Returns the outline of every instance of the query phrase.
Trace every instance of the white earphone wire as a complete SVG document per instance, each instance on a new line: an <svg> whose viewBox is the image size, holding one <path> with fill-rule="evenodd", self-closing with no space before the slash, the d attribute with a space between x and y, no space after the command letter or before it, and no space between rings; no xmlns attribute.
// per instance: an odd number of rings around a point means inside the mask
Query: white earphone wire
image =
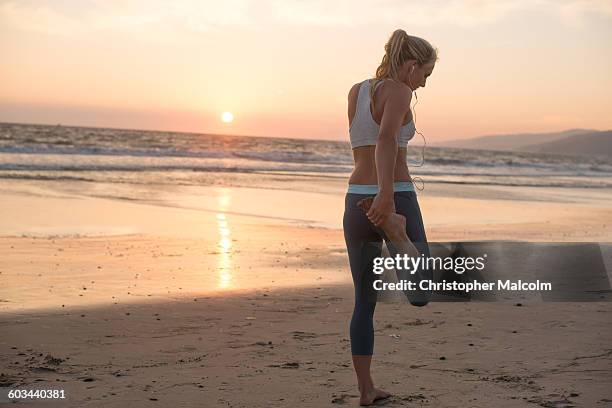
<svg viewBox="0 0 612 408"><path fill-rule="evenodd" d="M410 76L408 76L409 85L411 90L415 96L415 103L411 109L413 116L413 122L415 126L415 132L421 136L423 140L423 143L421 153L421 159L420 163L413 165L413 167L422 167L425 162L425 149L427 144L425 136L416 128L416 118L417 120L416 111L416 106L418 103L418 96L412 85L410 80ZM421 192L424 188L424 180L418 176L414 176L416 177L411 177L416 188ZM421 183L420 188L414 183L416 180L420 180ZM414 64L411 69L411 74L414 69Z"/></svg>

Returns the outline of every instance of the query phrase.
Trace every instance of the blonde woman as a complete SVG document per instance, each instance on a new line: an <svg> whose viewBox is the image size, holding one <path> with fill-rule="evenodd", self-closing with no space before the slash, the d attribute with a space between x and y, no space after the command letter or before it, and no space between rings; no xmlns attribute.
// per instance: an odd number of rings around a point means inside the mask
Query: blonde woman
<svg viewBox="0 0 612 408"><path fill-rule="evenodd" d="M407 143L414 135L416 130L411 109L412 94L417 88L425 86L437 59L437 51L424 39L409 35L403 30L395 30L385 46L385 54L374 78L355 84L350 90L348 97L349 132L355 167L349 179L349 185L346 197L343 224L351 271L355 288L355 304L350 326L351 351L360 393L360 405L369 405L377 400L389 397L389 393L375 387L370 372L370 368L374 345L373 317L376 304L376 292L373 287L373 258L381 256L382 240L386 241L391 252L429 255L424 227L415 191L407 166ZM427 299L418 300L410 299L413 305L422 306L427 303Z"/></svg>

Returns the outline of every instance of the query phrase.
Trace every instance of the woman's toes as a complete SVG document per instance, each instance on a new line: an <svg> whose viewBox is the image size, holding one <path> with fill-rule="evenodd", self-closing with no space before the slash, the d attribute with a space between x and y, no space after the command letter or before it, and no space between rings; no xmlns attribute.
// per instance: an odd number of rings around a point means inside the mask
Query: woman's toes
<svg viewBox="0 0 612 408"><path fill-rule="evenodd" d="M375 400L376 400L388 398L392 395L390 393L380 389L376 389L376 395Z"/></svg>
<svg viewBox="0 0 612 408"><path fill-rule="evenodd" d="M360 399L360 406L367 406L373 404L375 401L385 399L390 397L391 395L390 393L380 389L379 388L370 389L370 392L362 393Z"/></svg>

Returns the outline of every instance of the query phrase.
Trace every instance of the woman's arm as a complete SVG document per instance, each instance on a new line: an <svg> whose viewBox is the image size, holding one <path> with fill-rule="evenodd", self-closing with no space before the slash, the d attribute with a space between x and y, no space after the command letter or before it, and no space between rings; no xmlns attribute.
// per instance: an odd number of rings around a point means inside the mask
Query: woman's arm
<svg viewBox="0 0 612 408"><path fill-rule="evenodd" d="M394 192L393 187L395 164L398 149L396 137L400 130L404 116L410 107L411 93L407 91L406 86L396 83L388 82L394 84L389 90L389 94L385 102L383 109L383 114L379 131L378 139L375 151L375 162L376 166L379 191L370 209L367 214L371 221L376 225L380 225L391 213L395 211L394 204Z"/></svg>

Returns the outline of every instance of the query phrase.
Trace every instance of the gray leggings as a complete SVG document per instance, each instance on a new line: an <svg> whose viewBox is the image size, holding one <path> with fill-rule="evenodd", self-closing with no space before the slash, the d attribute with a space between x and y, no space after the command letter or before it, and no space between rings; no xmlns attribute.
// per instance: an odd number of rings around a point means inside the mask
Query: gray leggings
<svg viewBox="0 0 612 408"><path fill-rule="evenodd" d="M345 200L345 210L343 220L344 235L348 252L350 265L355 291L355 304L350 326L351 351L353 355L373 355L374 339L373 317L377 299L376 292L372 286L375 276L373 272L373 258L381 256L383 238L387 243L390 253L393 257L395 251L388 241L383 231L371 223L363 211L357 206L357 202L363 198L372 197L372 194L361 194L347 193ZM412 191L394 192L396 212L406 217L406 233L422 255L429 256L425 232L416 193ZM427 303L418 304L410 302L416 306L422 306Z"/></svg>

